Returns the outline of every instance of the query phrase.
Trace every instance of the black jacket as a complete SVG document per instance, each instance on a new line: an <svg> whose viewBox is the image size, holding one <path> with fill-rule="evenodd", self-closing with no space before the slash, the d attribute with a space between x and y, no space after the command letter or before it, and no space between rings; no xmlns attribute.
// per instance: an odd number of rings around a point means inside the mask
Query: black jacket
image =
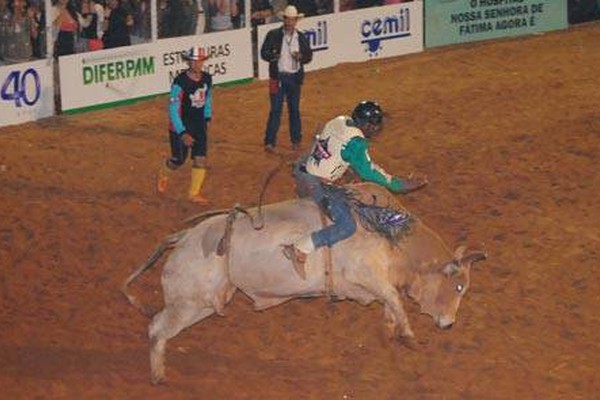
<svg viewBox="0 0 600 400"><path fill-rule="evenodd" d="M282 27L275 29L269 31L266 36L261 48L261 58L265 61L269 62L269 77L272 79L278 79L279 72L278 69L278 62L282 47L284 32ZM300 55L300 69L299 73L300 77L300 83L302 83L304 75L304 70L303 65L312 61L312 51L307 36L301 31L297 30L298 34L299 49Z"/></svg>

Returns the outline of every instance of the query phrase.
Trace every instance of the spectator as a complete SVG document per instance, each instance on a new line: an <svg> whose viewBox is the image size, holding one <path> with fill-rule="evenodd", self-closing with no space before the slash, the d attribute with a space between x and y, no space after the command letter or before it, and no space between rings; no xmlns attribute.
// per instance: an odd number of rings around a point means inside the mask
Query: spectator
<svg viewBox="0 0 600 400"><path fill-rule="evenodd" d="M78 41L78 51L83 52L95 49L97 50L99 46L98 44L101 40L103 35L104 17L104 8L93 0L82 0L81 5L81 16L89 21L89 25L81 29Z"/></svg>
<svg viewBox="0 0 600 400"><path fill-rule="evenodd" d="M317 5L316 0L288 0L287 3L289 5L295 6L299 13L307 17L311 17L317 15Z"/></svg>
<svg viewBox="0 0 600 400"><path fill-rule="evenodd" d="M254 27L267 23L273 14L273 8L269 0L252 0L251 5L251 18L250 16L251 26Z"/></svg>
<svg viewBox="0 0 600 400"><path fill-rule="evenodd" d="M46 54L46 22L45 5L43 0L33 0L29 4L33 26L33 31L31 37L32 53L35 58L43 58Z"/></svg>
<svg viewBox="0 0 600 400"><path fill-rule="evenodd" d="M568 0L568 20L570 24L573 24L585 22L600 18L600 0Z"/></svg>
<svg viewBox="0 0 600 400"><path fill-rule="evenodd" d="M196 31L195 33L196 35L204 33L206 28L206 18L204 12L204 4L205 0L198 0L196 1L197 11L196 9L197 14Z"/></svg>
<svg viewBox="0 0 600 400"><path fill-rule="evenodd" d="M91 18L85 19L77 11L73 2L66 0L59 0L53 8L53 18L52 18L55 35L54 55L56 57L73 54L75 53L75 38L79 30L89 25Z"/></svg>
<svg viewBox="0 0 600 400"><path fill-rule="evenodd" d="M10 13L12 17L9 26L6 48L5 60L10 63L14 63L29 60L32 56L32 51L31 40L32 36L36 34L36 28L33 24L33 14L27 10L27 5L25 0L13 0L9 7Z"/></svg>
<svg viewBox="0 0 600 400"><path fill-rule="evenodd" d="M235 8L237 9L237 13L233 14L232 15L231 19L232 21L233 29L238 29L244 26L243 16L245 13L245 4L244 0L234 0L235 4Z"/></svg>
<svg viewBox="0 0 600 400"><path fill-rule="evenodd" d="M261 47L261 58L269 63L269 90L271 107L266 128L264 142L266 152L273 153L276 145L276 137L279 129L284 96L287 102L290 126L290 136L293 150L299 150L302 138L300 112L299 108L302 82L304 78L304 65L312 60L312 52L308 39L304 33L296 29L297 22L303 15L298 13L297 9L293 6L287 6L283 14L283 26L269 31Z"/></svg>
<svg viewBox="0 0 600 400"><path fill-rule="evenodd" d="M271 0L271 4L273 11L273 16L272 16L270 21L267 21L272 23L277 22L281 22L283 21L282 16L286 7L287 7L287 0Z"/></svg>
<svg viewBox="0 0 600 400"><path fill-rule="evenodd" d="M316 0L317 10L317 14L320 15L328 14L333 13L333 0Z"/></svg>
<svg viewBox="0 0 600 400"><path fill-rule="evenodd" d="M106 49L124 46L129 46L131 43L130 34L130 30L133 25L133 18L131 14L123 5L121 0L107 0L108 9L106 11L107 15L105 21L105 26L103 38L104 46Z"/></svg>
<svg viewBox="0 0 600 400"><path fill-rule="evenodd" d="M5 61L7 56L8 49L8 45L10 41L12 20L12 14L8 6L8 0L0 0L0 61Z"/></svg>
<svg viewBox="0 0 600 400"><path fill-rule="evenodd" d="M352 10L356 8L354 0L340 0L340 4L339 8L340 12L348 11Z"/></svg>
<svg viewBox="0 0 600 400"><path fill-rule="evenodd" d="M131 39L133 44L148 42L151 38L151 27L150 4L150 0L132 0L131 5L132 6L133 26L131 33Z"/></svg>
<svg viewBox="0 0 600 400"><path fill-rule="evenodd" d="M239 15L239 8L236 0L208 0L208 8L205 12L210 23L210 32L229 30L233 28L233 19Z"/></svg>
<svg viewBox="0 0 600 400"><path fill-rule="evenodd" d="M169 31L165 37L176 37L194 35L196 31L197 17L197 0L167 0L166 19L166 23Z"/></svg>

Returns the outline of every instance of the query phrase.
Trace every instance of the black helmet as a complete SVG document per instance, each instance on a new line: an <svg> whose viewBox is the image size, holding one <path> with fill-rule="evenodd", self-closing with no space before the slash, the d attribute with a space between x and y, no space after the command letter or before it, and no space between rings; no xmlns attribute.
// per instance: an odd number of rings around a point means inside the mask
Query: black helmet
<svg viewBox="0 0 600 400"><path fill-rule="evenodd" d="M352 113L351 117L355 123L363 132L368 139L380 131L383 123L383 111L376 101L361 101L355 108Z"/></svg>

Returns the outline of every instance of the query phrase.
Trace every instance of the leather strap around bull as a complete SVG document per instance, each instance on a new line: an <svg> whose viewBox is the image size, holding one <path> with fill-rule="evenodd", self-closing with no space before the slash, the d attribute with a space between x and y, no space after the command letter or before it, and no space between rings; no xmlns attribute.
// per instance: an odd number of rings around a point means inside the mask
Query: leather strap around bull
<svg viewBox="0 0 600 400"><path fill-rule="evenodd" d="M324 249L325 255L325 289L326 295L329 301L333 301L335 296L333 288L333 282L332 259L332 254L331 247L325 245ZM319 213L323 229L327 226L327 217L321 209Z"/></svg>

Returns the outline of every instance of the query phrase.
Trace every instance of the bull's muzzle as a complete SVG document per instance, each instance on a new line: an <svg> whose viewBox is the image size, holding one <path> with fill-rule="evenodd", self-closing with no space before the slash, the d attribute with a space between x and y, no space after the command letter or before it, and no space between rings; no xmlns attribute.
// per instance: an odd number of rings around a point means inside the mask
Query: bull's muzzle
<svg viewBox="0 0 600 400"><path fill-rule="evenodd" d="M451 329L454 323L454 319L446 316L439 316L436 322L439 328L444 329Z"/></svg>

